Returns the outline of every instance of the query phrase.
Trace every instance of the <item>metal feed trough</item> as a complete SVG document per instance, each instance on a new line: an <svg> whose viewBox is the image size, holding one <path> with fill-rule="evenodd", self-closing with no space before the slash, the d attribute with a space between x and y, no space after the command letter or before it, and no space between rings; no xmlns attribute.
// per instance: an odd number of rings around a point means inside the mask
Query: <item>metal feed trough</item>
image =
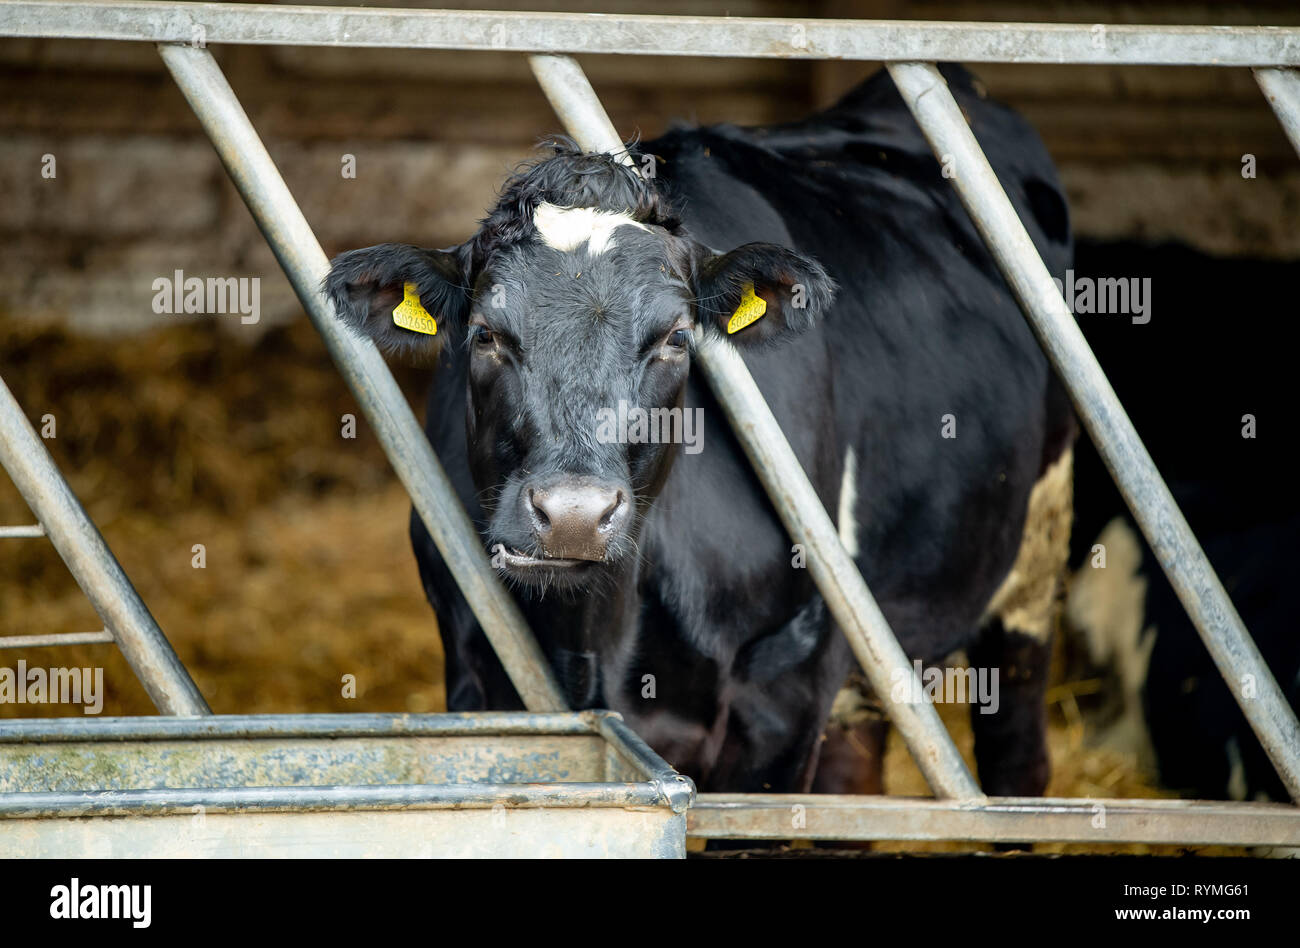
<svg viewBox="0 0 1300 948"><path fill-rule="evenodd" d="M683 857L685 850L685 815L694 787L653 753L614 713L588 712L387 715L352 714L25 720L6 723L0 731L0 858L83 856L234 857L276 855L347 857Z"/></svg>
<svg viewBox="0 0 1300 948"><path fill-rule="evenodd" d="M571 53L884 61L935 153L963 170L953 182L1152 548L1294 801L1300 801L1300 726L1088 347L933 61L1250 67L1298 152L1300 141L1300 29L771 19L460 11L92 0L0 0L0 36L152 41L191 105L336 362L531 714L505 715L214 717L11 395L0 381L0 457L40 524L0 529L0 537L49 537L104 620L105 632L0 640L0 647L115 640L166 718L0 723L0 854L160 853L591 853L681 856L686 833L696 837L1197 843L1300 846L1300 807L1284 804L1171 801L989 798L983 795L930 704L893 701L891 683L914 673L745 366L722 342L701 339L699 363L792 539L805 546L810 573L935 794L935 800L856 796L703 794L668 768L614 714L564 714L563 696L517 606L500 583L438 460L373 344L343 332L319 289L328 261L206 44L506 50L529 54L535 75L569 132L588 150L620 153L623 143Z"/></svg>

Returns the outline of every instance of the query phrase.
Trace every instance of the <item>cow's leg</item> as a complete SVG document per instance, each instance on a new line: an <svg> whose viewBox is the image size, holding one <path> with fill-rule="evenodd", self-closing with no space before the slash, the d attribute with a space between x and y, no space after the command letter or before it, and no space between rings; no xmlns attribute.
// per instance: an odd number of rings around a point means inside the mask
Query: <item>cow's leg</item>
<svg viewBox="0 0 1300 948"><path fill-rule="evenodd" d="M983 790L991 795L1036 796L1045 792L1050 772L1045 698L1050 666L1052 633L1058 621L1063 578L1067 567L1072 508L1072 451L1068 448L1046 469L1031 492L1021 545L1012 569L990 602L983 626L967 653L971 665L980 674L997 672L996 702L971 704L976 760Z"/></svg>
<svg viewBox="0 0 1300 948"><path fill-rule="evenodd" d="M971 703L971 720L975 741L975 754L981 785L987 794L1001 796L1040 796L1045 792L1050 774L1047 740L1047 719L1045 698L1051 655L1050 634L1045 640L1005 628L1000 620L994 618L981 632L979 640L967 651L971 666L980 670L987 669L990 677L996 669L996 703Z"/></svg>
<svg viewBox="0 0 1300 948"><path fill-rule="evenodd" d="M828 724L822 738L811 792L837 794L884 794L883 763L889 725L880 703L860 672L854 672L836 697Z"/></svg>
<svg viewBox="0 0 1300 948"><path fill-rule="evenodd" d="M836 696L830 717L820 742L811 789L813 793L878 795L884 793L883 766L889 728L889 723L878 699L860 671L854 671ZM866 841L819 841L816 845L823 848L869 850L873 845Z"/></svg>
<svg viewBox="0 0 1300 948"><path fill-rule="evenodd" d="M836 631L821 596L815 595L782 629L750 643L738 653L720 701L727 706L726 727L714 764L701 788L724 792L805 793L812 791L825 726L837 694L854 661L846 640Z"/></svg>

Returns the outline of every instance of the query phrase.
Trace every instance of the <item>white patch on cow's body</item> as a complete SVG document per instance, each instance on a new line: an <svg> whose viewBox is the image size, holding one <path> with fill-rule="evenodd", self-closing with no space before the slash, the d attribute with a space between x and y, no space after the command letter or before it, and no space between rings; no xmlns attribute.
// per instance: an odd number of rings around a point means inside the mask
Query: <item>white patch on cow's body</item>
<svg viewBox="0 0 1300 948"><path fill-rule="evenodd" d="M855 557L859 554L858 527L854 514L857 499L856 468L856 456L853 448L849 447L846 452L839 498L837 520L839 537L843 546L850 556Z"/></svg>
<svg viewBox="0 0 1300 948"><path fill-rule="evenodd" d="M1070 534L1073 516L1072 448L1067 448L1036 482L1030 494L1020 548L1011 569L987 606L986 617L997 616L1007 630L1024 634L1039 642L1047 642L1055 624L1057 591L1068 564Z"/></svg>
<svg viewBox="0 0 1300 948"><path fill-rule="evenodd" d="M599 255L615 246L613 232L620 227L629 226L648 231L648 227L628 214L611 212L593 208L566 208L544 202L536 208L533 219L534 225L544 243L556 250L572 251L586 243L590 255Z"/></svg>
<svg viewBox="0 0 1300 948"><path fill-rule="evenodd" d="M1138 697L1145 682L1155 636L1144 627L1147 579L1142 574L1142 552L1136 534L1122 517L1116 517L1106 525L1095 541L1105 549L1105 567L1093 567L1090 555L1072 578L1065 613L1071 626L1082 631L1091 663L1099 667L1115 667L1127 696Z"/></svg>
<svg viewBox="0 0 1300 948"><path fill-rule="evenodd" d="M1143 554L1136 534L1124 517L1116 517L1106 525L1094 542L1105 548L1105 567L1093 567L1093 554L1089 554L1071 579L1066 605L1066 623L1083 636L1090 662L1096 667L1112 670L1119 683L1119 715L1093 738L1097 746L1137 755L1141 767L1154 768L1155 758L1141 700L1157 631L1145 623L1147 580L1142 572Z"/></svg>

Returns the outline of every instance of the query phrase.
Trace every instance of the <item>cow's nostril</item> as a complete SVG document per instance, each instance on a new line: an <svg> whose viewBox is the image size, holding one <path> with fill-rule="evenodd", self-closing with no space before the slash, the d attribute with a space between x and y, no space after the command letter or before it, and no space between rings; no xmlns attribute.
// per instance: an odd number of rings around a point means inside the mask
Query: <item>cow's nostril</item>
<svg viewBox="0 0 1300 948"><path fill-rule="evenodd" d="M533 517L535 526L539 532L544 531L549 529L551 525L550 519L542 505L537 499L535 489L529 488L527 494L529 503L530 511Z"/></svg>
<svg viewBox="0 0 1300 948"><path fill-rule="evenodd" d="M599 529L602 531L608 531L613 525L614 521L622 506L624 501L624 497L622 491L616 491L614 499L607 509L602 515L599 521Z"/></svg>

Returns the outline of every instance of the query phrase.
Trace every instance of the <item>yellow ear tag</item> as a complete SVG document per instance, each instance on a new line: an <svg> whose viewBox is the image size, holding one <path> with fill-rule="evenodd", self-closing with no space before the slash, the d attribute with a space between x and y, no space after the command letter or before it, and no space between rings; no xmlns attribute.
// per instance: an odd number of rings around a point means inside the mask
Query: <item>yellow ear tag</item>
<svg viewBox="0 0 1300 948"><path fill-rule="evenodd" d="M727 326L727 334L733 334L755 322L764 315L767 307L766 301L755 294L755 289L753 283L747 283L744 287L742 298L740 304L731 317Z"/></svg>
<svg viewBox="0 0 1300 948"><path fill-rule="evenodd" d="M433 335L437 333L436 321L422 305L416 284L412 282L404 282L404 299L392 312L393 323L402 328L421 333Z"/></svg>

